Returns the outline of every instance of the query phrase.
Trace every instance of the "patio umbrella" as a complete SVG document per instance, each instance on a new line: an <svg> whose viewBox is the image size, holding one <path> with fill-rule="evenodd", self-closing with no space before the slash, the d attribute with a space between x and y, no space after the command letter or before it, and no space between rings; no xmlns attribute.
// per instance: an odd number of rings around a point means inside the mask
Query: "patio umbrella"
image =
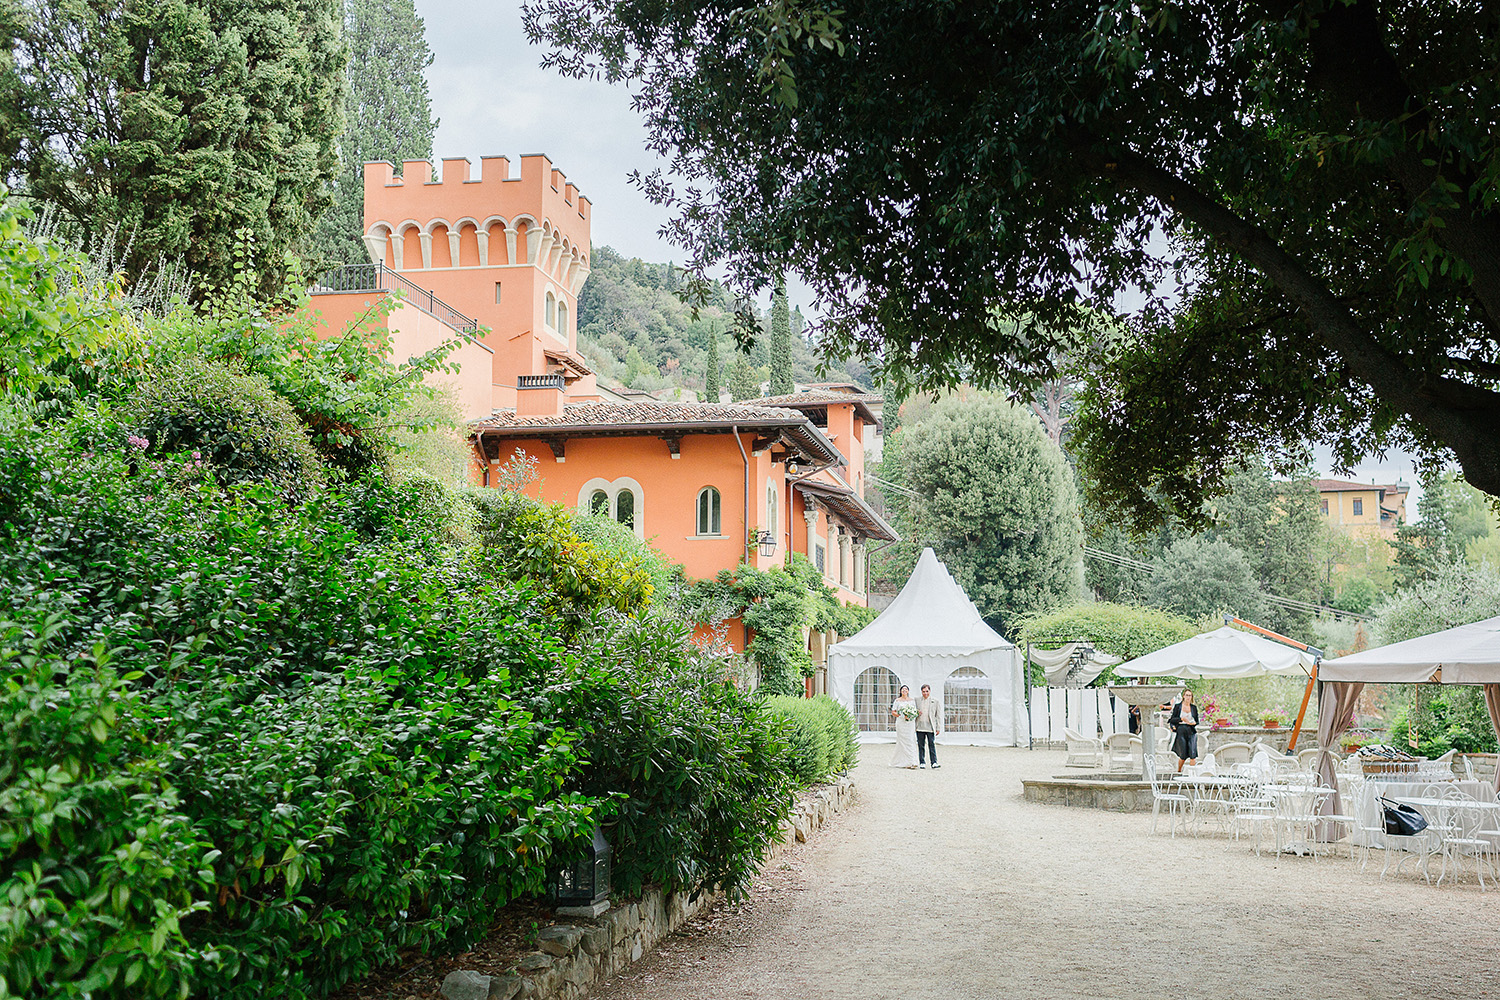
<svg viewBox="0 0 1500 1000"><path fill-rule="evenodd" d="M1116 675L1132 677L1241 678L1266 675L1305 676L1312 666L1313 658L1304 652L1256 635L1225 626L1131 660L1115 668Z"/></svg>

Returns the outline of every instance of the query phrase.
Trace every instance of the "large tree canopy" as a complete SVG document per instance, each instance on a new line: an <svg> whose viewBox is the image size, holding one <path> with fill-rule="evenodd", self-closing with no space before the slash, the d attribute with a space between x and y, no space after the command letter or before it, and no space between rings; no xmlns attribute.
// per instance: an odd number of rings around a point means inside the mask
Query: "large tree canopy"
<svg viewBox="0 0 1500 1000"><path fill-rule="evenodd" d="M904 580L925 545L931 545L986 618L1009 633L1023 615L1077 600L1082 591L1082 534L1074 477L1061 452L1029 411L991 394L948 395L888 442L879 474L900 487L887 498L905 540L895 547L893 571Z"/></svg>
<svg viewBox="0 0 1500 1000"><path fill-rule="evenodd" d="M207 285L227 285L246 244L236 234L250 232L268 291L280 282L285 254L296 248L325 204L335 162L345 54L340 38L340 0L9 0L0 6L0 34L12 35L11 50L0 67L0 178L19 182L26 194L59 206L88 236L132 240L127 265L136 274L163 257L180 260Z"/></svg>
<svg viewBox="0 0 1500 1000"><path fill-rule="evenodd" d="M821 298L825 346L880 356L887 371L933 385L964 378L1019 387L1050 375L1058 354L1079 352L1076 318L1081 305L1111 313L1122 292L1144 289L1146 302L1106 344L1077 432L1099 482L1119 505L1148 522L1166 507L1188 512L1250 452L1295 453L1308 438L1330 442L1343 463L1394 443L1436 456L1451 448L1474 486L1500 495L1500 208L1494 123L1500 119L1500 12L1479 0L1244 0L1175 5L1107 0L1004 0L988 4L849 0L836 15L784 0L755 7L701 0L533 0L526 13L530 35L553 46L547 62L570 74L632 80L656 150L670 157L670 173L641 178L647 192L678 210L672 232L701 268L722 261L733 282L750 288L785 265L805 275Z"/></svg>

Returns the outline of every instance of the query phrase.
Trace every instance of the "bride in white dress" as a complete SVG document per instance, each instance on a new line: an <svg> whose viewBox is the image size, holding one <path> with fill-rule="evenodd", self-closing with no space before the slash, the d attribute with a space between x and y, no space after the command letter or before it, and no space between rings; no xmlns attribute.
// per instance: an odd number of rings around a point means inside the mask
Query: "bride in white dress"
<svg viewBox="0 0 1500 1000"><path fill-rule="evenodd" d="M910 697L909 686L901 685L897 698L891 704L891 713L895 721L895 751L890 766L914 769L918 767L918 755L916 738L915 701ZM902 712L903 707L909 709L910 718L905 717Z"/></svg>

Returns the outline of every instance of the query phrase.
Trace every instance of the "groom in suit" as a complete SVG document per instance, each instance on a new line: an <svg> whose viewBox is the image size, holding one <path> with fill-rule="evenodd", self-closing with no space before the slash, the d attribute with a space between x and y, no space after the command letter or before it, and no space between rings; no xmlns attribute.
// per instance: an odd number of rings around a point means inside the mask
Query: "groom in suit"
<svg viewBox="0 0 1500 1000"><path fill-rule="evenodd" d="M916 722L916 733L920 767L926 767L925 759L930 756L932 769L940 768L936 752L935 735L941 734L942 710L939 700L931 696L931 685L924 684L921 688L921 696L916 703L918 714Z"/></svg>

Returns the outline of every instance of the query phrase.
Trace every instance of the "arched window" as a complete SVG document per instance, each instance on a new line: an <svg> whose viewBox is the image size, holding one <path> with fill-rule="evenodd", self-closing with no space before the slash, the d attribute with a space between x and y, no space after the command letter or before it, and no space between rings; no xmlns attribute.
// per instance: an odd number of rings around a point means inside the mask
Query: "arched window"
<svg viewBox="0 0 1500 1000"><path fill-rule="evenodd" d="M615 520L633 530L636 526L636 506L634 492L627 488L619 491L615 498Z"/></svg>
<svg viewBox="0 0 1500 1000"><path fill-rule="evenodd" d="M977 668L966 666L954 670L945 681L943 698L944 730L952 732L993 732L993 700L991 679Z"/></svg>
<svg viewBox="0 0 1500 1000"><path fill-rule="evenodd" d="M779 492L774 482L767 482L767 529L771 535L779 540L778 507Z"/></svg>
<svg viewBox="0 0 1500 1000"><path fill-rule="evenodd" d="M699 491L697 501L697 535L721 535L721 495L715 487L706 487Z"/></svg>
<svg viewBox="0 0 1500 1000"><path fill-rule="evenodd" d="M894 721L890 715L890 707L899 692L900 680L890 669L880 666L873 666L864 670L856 677L854 685L854 714L859 730L881 732L894 731Z"/></svg>
<svg viewBox="0 0 1500 1000"><path fill-rule="evenodd" d="M589 505L589 512L594 515L603 515L608 516L609 512L609 497L607 492L601 489L597 489L591 494Z"/></svg>
<svg viewBox="0 0 1500 1000"><path fill-rule="evenodd" d="M568 335L568 308L565 302L559 301L557 304L557 321L556 328L558 332L565 337Z"/></svg>
<svg viewBox="0 0 1500 1000"><path fill-rule="evenodd" d="M549 327L556 329L557 321L557 306L556 299L553 293L549 291L546 295L545 302L545 324Z"/></svg>

